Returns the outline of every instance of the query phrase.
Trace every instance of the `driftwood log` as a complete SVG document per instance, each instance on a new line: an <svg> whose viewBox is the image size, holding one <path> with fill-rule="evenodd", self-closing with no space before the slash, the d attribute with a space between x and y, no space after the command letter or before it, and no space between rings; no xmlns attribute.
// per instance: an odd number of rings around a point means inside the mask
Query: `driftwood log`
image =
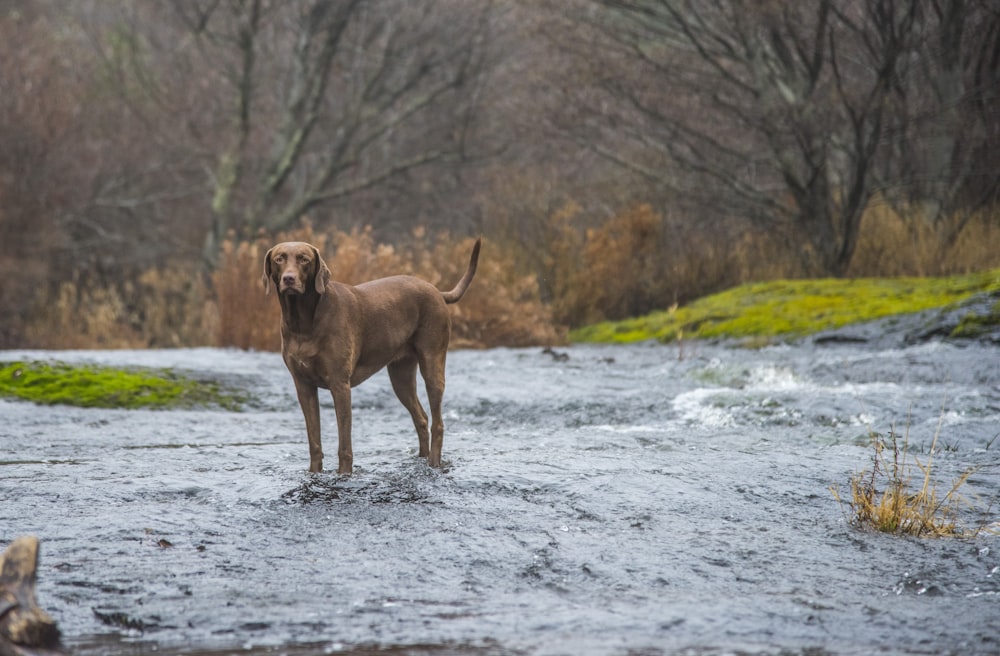
<svg viewBox="0 0 1000 656"><path fill-rule="evenodd" d="M14 540L0 558L0 656L64 656L59 631L54 620L37 605L35 593L38 561L38 539L33 537L21 537Z"/></svg>

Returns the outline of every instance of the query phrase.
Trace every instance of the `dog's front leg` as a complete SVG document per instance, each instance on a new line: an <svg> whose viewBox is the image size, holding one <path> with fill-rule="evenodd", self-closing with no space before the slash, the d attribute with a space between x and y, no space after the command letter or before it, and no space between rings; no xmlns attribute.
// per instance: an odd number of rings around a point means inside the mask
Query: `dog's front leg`
<svg viewBox="0 0 1000 656"><path fill-rule="evenodd" d="M305 420L310 454L310 472L322 472L323 456L321 441L320 412L317 387L308 384L295 379L295 387L302 412Z"/></svg>
<svg viewBox="0 0 1000 656"><path fill-rule="evenodd" d="M353 457L351 433L352 427L351 387L349 382L331 385L330 389L333 398L338 426L338 436L339 440L338 451L339 466L338 473L343 474L351 474L353 467Z"/></svg>

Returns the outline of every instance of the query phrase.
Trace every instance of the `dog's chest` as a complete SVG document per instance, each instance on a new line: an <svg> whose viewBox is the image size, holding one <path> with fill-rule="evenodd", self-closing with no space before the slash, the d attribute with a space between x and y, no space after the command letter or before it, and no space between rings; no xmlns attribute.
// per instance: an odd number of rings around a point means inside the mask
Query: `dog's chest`
<svg viewBox="0 0 1000 656"><path fill-rule="evenodd" d="M295 378L318 385L323 385L326 379L324 361L319 355L319 350L316 344L310 341L303 341L292 339L286 339L283 350L283 358L289 371Z"/></svg>

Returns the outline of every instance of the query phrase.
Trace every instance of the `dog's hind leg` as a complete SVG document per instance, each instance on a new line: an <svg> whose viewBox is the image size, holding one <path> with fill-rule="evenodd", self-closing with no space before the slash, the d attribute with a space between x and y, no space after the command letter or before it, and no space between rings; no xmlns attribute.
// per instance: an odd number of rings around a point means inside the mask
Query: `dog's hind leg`
<svg viewBox="0 0 1000 656"><path fill-rule="evenodd" d="M389 364L387 369L393 389L400 401L410 414L418 437L419 457L427 457L429 446L428 419L426 414L419 401L416 384L417 361L413 358L409 357Z"/></svg>
<svg viewBox="0 0 1000 656"><path fill-rule="evenodd" d="M446 349L420 359L420 370L425 382L427 394L431 415L431 434L428 464L433 467L440 467L444 433L444 425L442 417L442 403L445 384L445 372Z"/></svg>

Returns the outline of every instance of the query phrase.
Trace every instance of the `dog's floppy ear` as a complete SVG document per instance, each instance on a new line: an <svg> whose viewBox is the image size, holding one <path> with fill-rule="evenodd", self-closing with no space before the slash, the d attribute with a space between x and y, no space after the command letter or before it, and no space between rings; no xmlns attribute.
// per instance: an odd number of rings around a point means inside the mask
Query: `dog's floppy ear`
<svg viewBox="0 0 1000 656"><path fill-rule="evenodd" d="M272 264L271 255L273 248L265 253L264 264L264 272L262 278L262 282L265 291L265 295L269 295L271 287Z"/></svg>
<svg viewBox="0 0 1000 656"><path fill-rule="evenodd" d="M332 277L332 273L322 258L317 248L314 246L312 247L316 260L317 269L315 276L315 289L318 294L323 294Z"/></svg>

